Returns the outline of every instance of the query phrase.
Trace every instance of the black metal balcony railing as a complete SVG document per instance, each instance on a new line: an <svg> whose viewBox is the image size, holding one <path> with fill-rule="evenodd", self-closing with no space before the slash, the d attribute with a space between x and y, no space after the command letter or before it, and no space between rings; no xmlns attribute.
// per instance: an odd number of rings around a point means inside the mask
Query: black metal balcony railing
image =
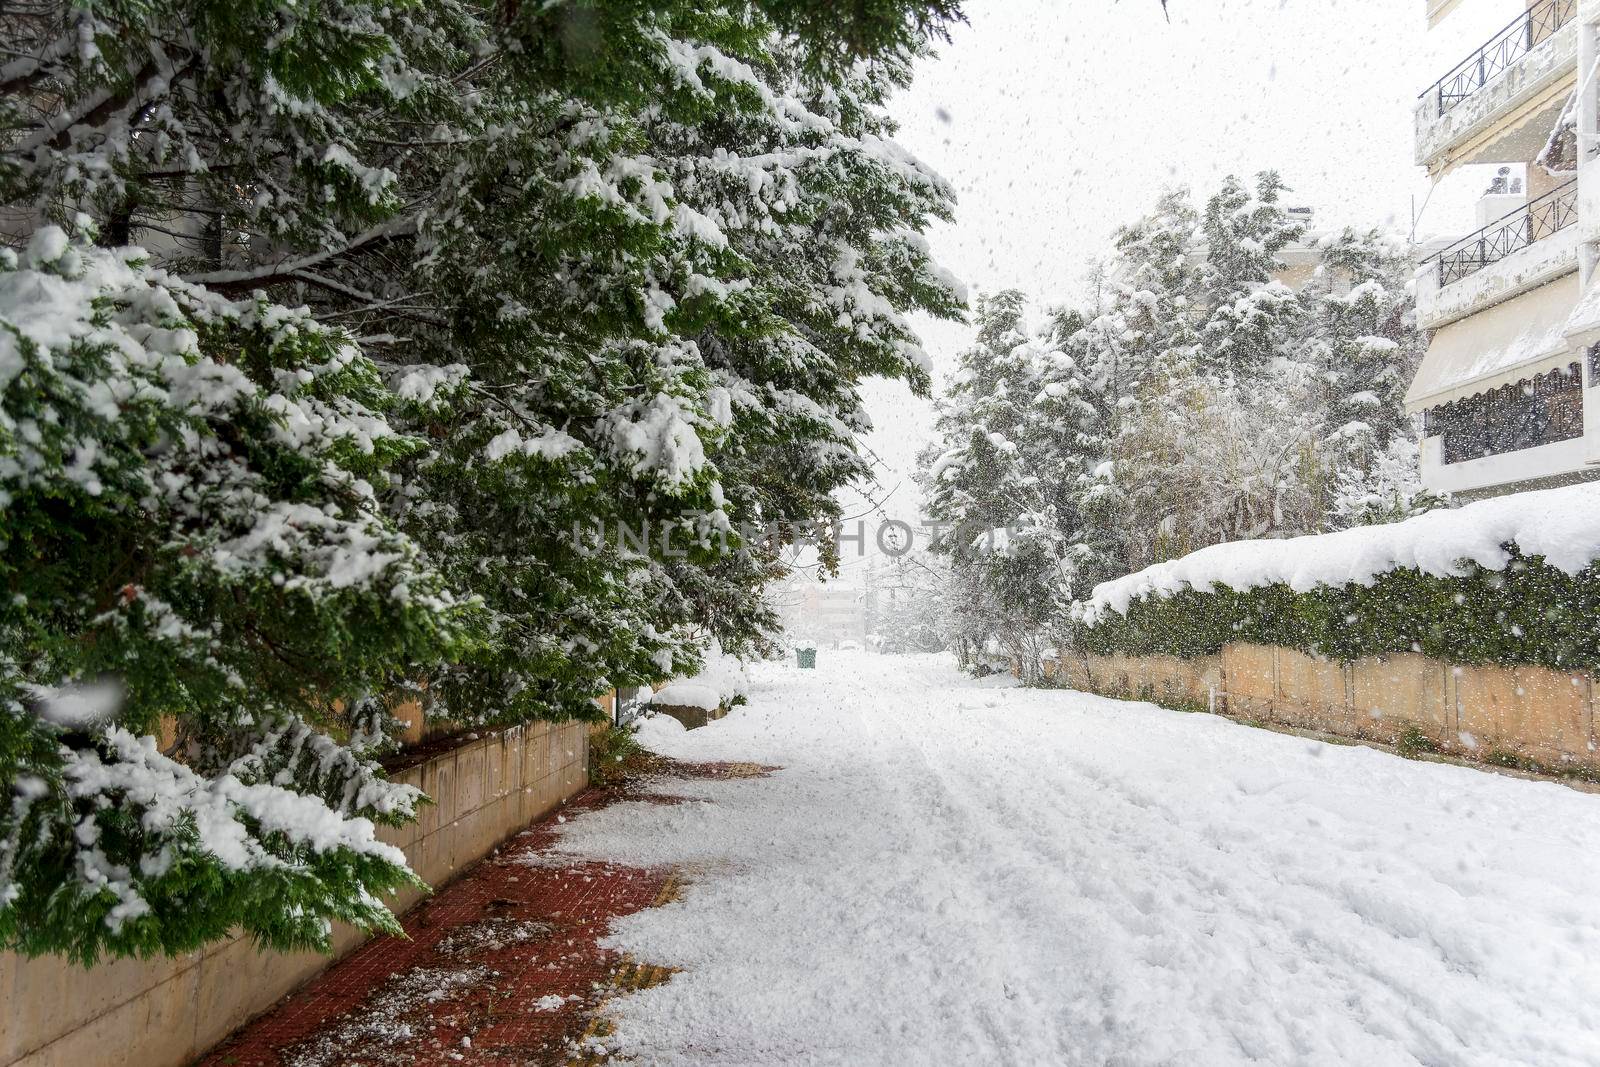
<svg viewBox="0 0 1600 1067"><path fill-rule="evenodd" d="M1533 5L1420 96L1433 97L1437 115L1442 116L1461 102L1474 94L1536 48L1577 15L1578 0L1543 0Z"/></svg>
<svg viewBox="0 0 1600 1067"><path fill-rule="evenodd" d="M1439 284L1443 286L1471 275L1525 247L1551 236L1577 220L1577 183L1574 179L1489 224L1485 228L1438 253Z"/></svg>

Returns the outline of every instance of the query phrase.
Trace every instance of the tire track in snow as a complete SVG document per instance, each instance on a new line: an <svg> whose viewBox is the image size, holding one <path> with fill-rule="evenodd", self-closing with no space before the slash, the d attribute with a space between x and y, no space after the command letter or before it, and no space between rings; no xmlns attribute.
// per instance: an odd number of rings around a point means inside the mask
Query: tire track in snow
<svg viewBox="0 0 1600 1067"><path fill-rule="evenodd" d="M986 819L950 785L947 771L935 765L922 741L925 732L911 727L902 715L893 713L902 698L924 697L936 687L929 685L889 694L893 699L876 703L889 714L861 714L863 729L882 752L901 754L895 761L913 772L888 775L898 788L894 798L906 824L918 827L922 836L933 843L924 854L942 854L941 879L950 884L950 899L980 938L990 970L1004 970L1005 961L1021 961L1038 954L1037 926L1019 914L1017 906L1003 906L1017 898L982 891L994 880L985 876L1006 829ZM1055 1033L1037 1034L1038 1023L1050 1016L1027 983L1011 983L990 973L978 977L1000 984L1007 1011L1003 1015L981 1005L975 1011L989 1044L970 1053L992 1063L1021 1064L1038 1062L1043 1054L1059 1062L1069 1062L1083 1051L1079 1042L1065 1042ZM960 845L984 837L985 855ZM1022 851L1016 834L1009 834L1011 851ZM1015 1047L1036 1042L1043 1037L1046 1049ZM929 813L938 817L938 823L922 821Z"/></svg>

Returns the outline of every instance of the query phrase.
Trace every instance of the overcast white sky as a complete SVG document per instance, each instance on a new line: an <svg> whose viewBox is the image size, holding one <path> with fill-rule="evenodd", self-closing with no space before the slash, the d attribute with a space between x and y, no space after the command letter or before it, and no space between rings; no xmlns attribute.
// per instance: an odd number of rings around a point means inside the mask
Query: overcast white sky
<svg viewBox="0 0 1600 1067"><path fill-rule="evenodd" d="M1429 182L1413 163L1412 109L1420 92L1521 11L1523 0L1469 0L1432 32L1425 28L1423 0L1170 0L1170 24L1162 16L1159 0L968 0L969 19L893 105L903 143L951 180L958 192L957 221L930 234L936 255L976 292L1016 285L1044 304L1076 297L1089 262L1105 254L1114 227L1141 214L1168 184L1186 184L1204 197L1223 175L1277 168L1293 188L1292 203L1314 206L1320 224L1378 225L1409 233L1413 208L1429 196ZM915 453L931 434L931 409L899 385L872 383L868 404L878 428L868 443L885 460L880 497L911 472ZM1418 234L1463 234L1472 230L1472 204L1488 180L1484 168L1467 168L1440 184L1421 215ZM930 323L924 338L941 373L951 366L969 336L963 328ZM908 483L897 492L887 510L900 517L916 514L916 489Z"/></svg>

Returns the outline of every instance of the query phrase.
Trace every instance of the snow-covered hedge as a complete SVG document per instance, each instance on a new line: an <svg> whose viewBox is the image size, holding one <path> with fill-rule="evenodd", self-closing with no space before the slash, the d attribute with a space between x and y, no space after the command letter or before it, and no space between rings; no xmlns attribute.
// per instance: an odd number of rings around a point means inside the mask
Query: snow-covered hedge
<svg viewBox="0 0 1600 1067"><path fill-rule="evenodd" d="M1100 585L1074 611L1075 644L1088 651L1194 655L1212 653L1231 640L1273 643L1340 658L1412 650L1454 661L1540 664L1562 668L1600 667L1600 630L1593 625L1600 599L1600 486L1586 484L1479 501L1458 509L1434 511L1400 522L1299 538L1239 542L1214 546Z"/></svg>

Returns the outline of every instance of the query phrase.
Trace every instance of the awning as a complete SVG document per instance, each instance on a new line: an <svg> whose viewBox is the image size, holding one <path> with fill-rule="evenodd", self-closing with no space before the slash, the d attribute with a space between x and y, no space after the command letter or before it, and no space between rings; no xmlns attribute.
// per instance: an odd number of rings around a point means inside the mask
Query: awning
<svg viewBox="0 0 1600 1067"><path fill-rule="evenodd" d="M1407 409L1414 412L1514 382L1548 370L1571 359L1576 351L1567 340L1568 326L1580 301L1576 272L1436 330L1405 400Z"/></svg>
<svg viewBox="0 0 1600 1067"><path fill-rule="evenodd" d="M1542 167L1551 175L1562 175L1576 171L1576 131L1578 120L1578 90L1574 89L1564 105L1549 134L1544 147L1535 158L1534 163Z"/></svg>
<svg viewBox="0 0 1600 1067"><path fill-rule="evenodd" d="M1600 271L1591 280L1589 287L1580 297L1566 324L1565 331L1567 347L1574 353L1582 352L1600 342ZM1591 387L1600 383L1590 382Z"/></svg>

